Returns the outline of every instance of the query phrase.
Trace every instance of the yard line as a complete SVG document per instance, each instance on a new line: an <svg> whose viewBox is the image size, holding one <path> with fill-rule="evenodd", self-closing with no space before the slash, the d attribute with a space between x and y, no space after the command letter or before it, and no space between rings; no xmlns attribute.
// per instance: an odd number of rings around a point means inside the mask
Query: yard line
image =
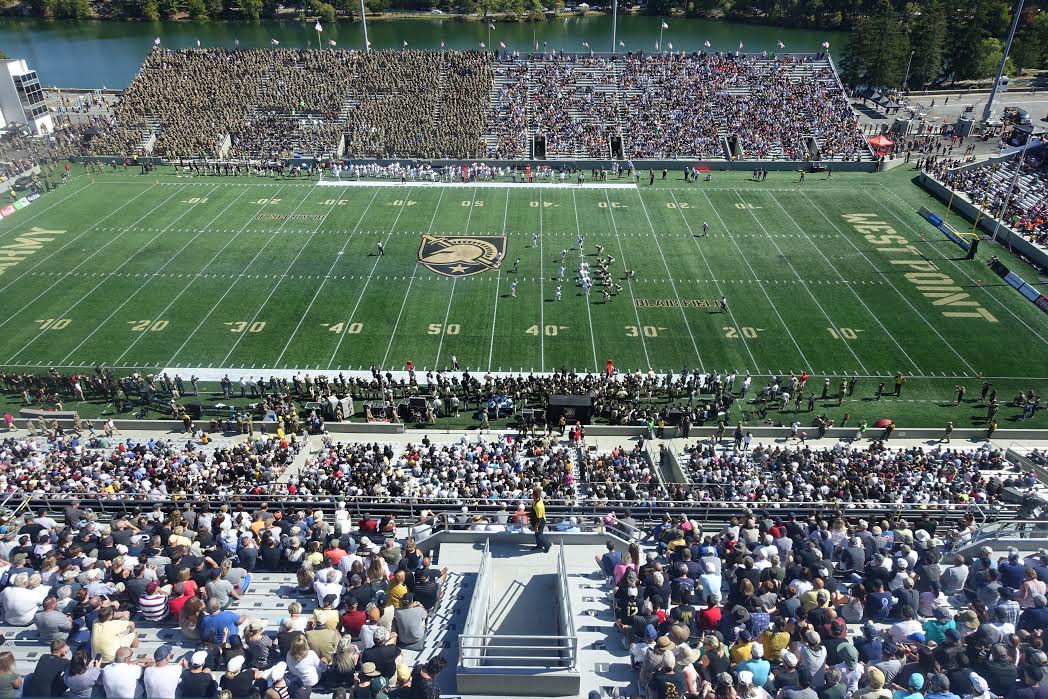
<svg viewBox="0 0 1048 699"><path fill-rule="evenodd" d="M263 203L255 211L244 225L231 236L222 247L212 257L199 272L191 275L186 285L177 295L173 297L164 309L158 315L162 317L189 289L194 281L206 271L218 258L239 236L255 220L257 215L264 209L267 204ZM123 358L146 333L137 336L114 363L120 362ZM237 279L239 275L228 275L228 278ZM274 197L284 190L278 189ZM245 193L249 190L245 189Z"/></svg>
<svg viewBox="0 0 1048 699"><path fill-rule="evenodd" d="M539 329L540 349L540 371L544 371L545 360L544 349L545 326L544 319L544 270L543 272L544 253L543 236L544 238L543 221L543 212L544 204L543 191L539 188L539 255L540 307L540 325ZM580 249L580 255L583 253Z"/></svg>
<svg viewBox="0 0 1048 699"><path fill-rule="evenodd" d="M584 302L586 306L593 359L595 372L600 373L600 369L599 362L597 358L595 343L595 336L593 326L592 315L590 306L589 297L584 295ZM577 205L577 200L574 188L572 192L573 206L576 223L577 235L582 235Z"/></svg>
<svg viewBox="0 0 1048 699"><path fill-rule="evenodd" d="M452 306L458 277L452 279L452 285L442 330L439 341L435 360L433 365L436 370L439 370L439 361L442 349L444 339L446 335L447 323ZM467 219L463 233L468 234L472 213L475 207L477 190L475 186L471 196L471 204Z"/></svg>
<svg viewBox="0 0 1048 699"><path fill-rule="evenodd" d="M306 249L311 241L337 204L338 199L335 199L323 217L292 259L285 270L284 275L288 274L301 255ZM277 282L272 288L267 296L249 321L249 325L253 324L264 309L284 279L278 278ZM223 359L221 363L225 364L236 349L243 338L248 333L240 333L228 353Z"/></svg>
<svg viewBox="0 0 1048 699"><path fill-rule="evenodd" d="M417 273L420 263L418 259L416 260L408 286L403 297L395 324L388 343L380 368L384 368L388 359L389 354L405 308L407 303L412 285ZM431 235L436 216L446 188L441 188L426 234Z"/></svg>
<svg viewBox="0 0 1048 699"><path fill-rule="evenodd" d="M67 240L64 244L38 261L34 265L23 272L17 277L0 288L0 294L14 284L69 247L75 242L92 230L99 226L99 224L117 213L151 190L156 186L152 185L122 204L113 211L98 220L79 234L72 238Z"/></svg>
<svg viewBox="0 0 1048 699"><path fill-rule="evenodd" d="M739 245L735 237L731 234L722 217L704 190L700 188L698 191L703 195L727 236L732 242L753 277L753 279L764 294L769 306L774 312L790 338L798 352L800 357L806 368L811 368L811 365L789 327L774 304L764 285L757 276L747 257Z"/></svg>
<svg viewBox="0 0 1048 699"><path fill-rule="evenodd" d="M487 371L491 371L496 328L498 303L500 290L501 272L501 263L497 272L491 335L489 347L489 357ZM508 216L508 206L512 190L507 189L506 194L506 201L504 211L504 219L502 229L502 235L506 236L506 231Z"/></svg>
<svg viewBox="0 0 1048 699"><path fill-rule="evenodd" d="M376 259L371 269L359 296L354 306L349 315L339 339L328 363L329 367L333 365L335 357L340 348L342 343L346 337L347 331L359 306L363 299L371 279L374 275L375 270L383 256L376 255ZM409 187L409 189L403 200L397 215L386 236L383 242L384 246L388 242L392 235L410 197L413 187Z"/></svg>
<svg viewBox="0 0 1048 699"><path fill-rule="evenodd" d="M722 288L716 278L706 256L702 247L695 238L693 230L678 201L671 190L670 194L676 208L687 228L689 235L698 251L708 271L718 293L721 297L725 297ZM730 306L728 306L728 314L731 321L743 341L744 346L751 360L753 368L757 370L758 366L745 335L742 332L741 327L736 320Z"/></svg>
<svg viewBox="0 0 1048 699"><path fill-rule="evenodd" d="M830 326L837 327L816 298L808 285L799 274L792 264L775 241L768 233L767 229L753 211L752 209L747 209L757 224L776 248L776 249L793 272L802 286L809 294L816 306L830 325ZM846 341L842 341L865 374L866 368L853 349ZM743 204L747 204L740 192L736 191L735 194Z"/></svg>
<svg viewBox="0 0 1048 699"><path fill-rule="evenodd" d="M130 294L102 321L86 336L61 361L65 362L88 340L110 320L143 289L152 281L154 277L150 277L134 291ZM240 199L247 190L244 189L200 230L166 261L159 269L164 270L215 221ZM132 344L142 337L144 333L135 338ZM213 194L219 187L215 187L209 194ZM127 350L116 360L122 359ZM198 204L193 204L190 208L195 208ZM170 307L170 303L164 310Z"/></svg>
<svg viewBox="0 0 1048 699"><path fill-rule="evenodd" d="M638 335L640 339L644 353L646 362L649 368L651 367L651 362L643 332L643 327L636 304L632 280L627 277L626 281L630 292L631 304L633 306L637 323ZM616 221L612 212L613 210L607 190L604 190L607 205L613 228L615 238L620 251L620 255L625 269L626 258L619 234ZM587 294L586 298L588 306L589 301Z"/></svg>
<svg viewBox="0 0 1048 699"><path fill-rule="evenodd" d="M58 285L74 272L85 264L106 247L117 240L125 233L127 228L109 240L97 250L80 261L76 266L64 273L53 283L46 289L20 308L7 316L7 318L0 322L0 328L17 315L26 309L36 301L44 296ZM11 282L0 289L0 293L25 276L30 272L62 249L63 249L80 237L78 236L47 258L28 270ZM144 215L142 219L149 215L179 193L176 191ZM83 232L81 235L86 234L90 228ZM146 244L147 245L153 241L155 237Z"/></svg>
<svg viewBox="0 0 1048 699"><path fill-rule="evenodd" d="M985 287L980 287L992 300L1004 309L1018 321L1046 344L1048 344L1048 340L1027 323L1010 308L998 299ZM916 234L917 231L885 205L880 203L875 197L867 191L866 193L882 208L908 228L910 232ZM948 257L942 258L948 261L959 271L973 283L976 281L963 267ZM906 201L890 190L882 185L878 185L887 192L904 204L908 205ZM925 242L929 245L933 244L929 241L919 241Z"/></svg>
<svg viewBox="0 0 1048 699"><path fill-rule="evenodd" d="M204 324L212 315L236 285L234 281L223 293L197 325L170 359L165 364L170 366ZM263 245L259 247L255 254L244 267L241 272L241 276L246 272L283 228L286 223L292 219L290 215L277 226ZM308 199L314 190L315 186L309 190L291 213L296 213Z"/></svg>
<svg viewBox="0 0 1048 699"><path fill-rule="evenodd" d="M903 300L961 361L973 374L977 372L964 358L957 350L954 345L947 340L927 318L893 282L889 276L879 269L851 239L848 235L837 226L807 195L802 193L802 195L830 224L870 265L896 292Z"/></svg>
<svg viewBox="0 0 1048 699"><path fill-rule="evenodd" d="M56 317L63 318L69 314L89 296L109 279L109 275L105 274L99 282L88 291L80 296L74 303ZM146 248L162 235L164 231L160 231L144 245L139 247L134 254L128 255L127 259L115 268L113 271L117 272L128 264L134 256ZM14 354L10 357L8 361L13 361L15 357L26 349L35 342L48 331L45 329L41 329L36 336ZM169 227L174 225L179 220L186 215L198 205L194 204L188 207L172 221ZM106 246L104 246L86 258L79 264L82 264L101 251ZM61 282L60 280L48 288L52 288ZM126 230L113 239L115 240L124 234ZM156 206L151 212L167 201L167 200ZM43 296L46 292L37 297Z"/></svg>
<svg viewBox="0 0 1048 699"><path fill-rule="evenodd" d="M89 188L95 181L89 181L87 185L78 188L74 191L50 205L36 212L31 216L25 219L19 218L9 229L5 230L0 229L0 237L12 232L22 225L26 224L59 205L63 202Z"/></svg>
<svg viewBox="0 0 1048 699"><path fill-rule="evenodd" d="M888 331L879 318L869 307L855 290L853 285L847 284L845 285L882 330L902 353L917 372L921 374L922 370L896 339L892 333ZM786 209L778 200L773 193L769 193L772 199L801 234L805 237L831 269L841 280L846 280L823 252L820 246L813 241L799 225Z"/></svg>
<svg viewBox="0 0 1048 699"><path fill-rule="evenodd" d="M367 213L370 209L380 190L376 188L375 193L360 216L357 223L347 237L339 252L335 255L325 277L321 281L314 295L301 316L296 326L280 354L274 362L274 366L279 366L283 357L302 325L305 319L325 285L328 279L334 270L352 239L356 234Z"/></svg>
<svg viewBox="0 0 1048 699"><path fill-rule="evenodd" d="M653 237L669 279L671 290L680 303L679 308L689 334L700 370L705 374L705 367L698 349L696 341L684 310L683 303L672 278L672 273L669 267L657 235L649 215L639 188L636 192Z"/></svg>

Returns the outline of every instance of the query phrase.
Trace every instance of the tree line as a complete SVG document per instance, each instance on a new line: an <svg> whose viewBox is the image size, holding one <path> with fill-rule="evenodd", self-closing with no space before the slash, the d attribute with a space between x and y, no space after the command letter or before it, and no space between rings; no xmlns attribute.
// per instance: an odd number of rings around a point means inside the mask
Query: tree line
<svg viewBox="0 0 1048 699"><path fill-rule="evenodd" d="M962 81L991 79L996 76L1015 7L1004 0L927 0L904 3L880 0L872 13L855 18L848 43L839 59L841 77L850 86L920 89ZM1048 2L1026 2L1005 72L1010 76L1028 69L1048 68Z"/></svg>

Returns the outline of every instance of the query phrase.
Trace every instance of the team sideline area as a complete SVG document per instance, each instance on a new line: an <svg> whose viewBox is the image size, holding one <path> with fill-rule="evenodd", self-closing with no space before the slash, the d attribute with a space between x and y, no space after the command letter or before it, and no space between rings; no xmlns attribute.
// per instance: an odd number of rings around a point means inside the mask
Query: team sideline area
<svg viewBox="0 0 1048 699"><path fill-rule="evenodd" d="M68 184L39 200L31 210L0 224L0 244L19 249L0 275L0 289L11 302L0 324L0 364L15 372L111 367L118 375L207 372L269 380L268 372L325 374L414 369L419 375L440 370L486 374L569 372L604 374L610 361L619 373L752 375L755 390L793 373L812 377L801 404L776 392L765 414L741 401L725 420L793 422L789 412L820 409L838 422L889 418L912 425L986 425L989 405L979 388L989 381L1002 407L1020 393L1027 396L999 417L1043 427L1041 401L1048 348L1042 313L986 268L987 253L972 261L915 213L921 205L946 216L945 207L913 187L903 167L882 175L773 173L761 183L746 173L715 173L709 181L684 181L683 172L654 171L626 188L501 186L495 189L466 184L328 187L304 179L196 176L167 169L141 176L136 169L85 175L80 165ZM838 386L857 379L837 406ZM896 400L896 377L902 373L907 383Z"/></svg>

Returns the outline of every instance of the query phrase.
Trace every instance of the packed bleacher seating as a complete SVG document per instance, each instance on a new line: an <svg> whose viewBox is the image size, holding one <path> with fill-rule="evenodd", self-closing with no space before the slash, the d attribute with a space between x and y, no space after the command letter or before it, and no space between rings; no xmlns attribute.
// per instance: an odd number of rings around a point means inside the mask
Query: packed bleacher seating
<svg viewBox="0 0 1048 699"><path fill-rule="evenodd" d="M1012 483L1002 451L986 447L970 448L918 448L890 449L882 445L856 447L840 442L833 449L798 446L757 445L752 449L725 452L710 444L698 443L681 455L681 464L691 484L679 486L676 496L688 501L809 502L932 504L976 503L993 504L1001 495L1005 482Z"/></svg>
<svg viewBox="0 0 1048 699"><path fill-rule="evenodd" d="M622 135L623 158L726 158L727 138L737 137L740 150L730 156L753 159L828 160L866 160L872 156L841 86L827 58L709 53L627 54L616 57L554 53L529 55L444 51L241 50L206 49L171 51L157 48L149 53L140 71L115 108L111 128L91 143L94 154L123 155L146 152L166 157L224 157L246 159L335 156L354 158L476 158L521 159L530 155L532 137L545 136L547 156L554 159L611 158L613 136Z"/></svg>
<svg viewBox="0 0 1048 699"><path fill-rule="evenodd" d="M155 136L152 154L168 157L216 157L225 136L232 142L226 155L238 158L313 157L337 154L343 134L351 157L468 157L482 154L481 135L491 76L492 55L475 52L361 52L334 50L277 49L272 51L207 49L173 51L154 48L115 109L114 127L91 145L97 154L127 154L141 152L151 136Z"/></svg>
<svg viewBox="0 0 1048 699"><path fill-rule="evenodd" d="M943 167L932 171L947 184L984 208L996 218L1000 213L1014 179L1015 189L1002 220L1032 243L1048 248L1048 146L1041 145L1027 150L1025 158L1020 164L1021 154L1017 154L1006 160L955 170Z"/></svg>
<svg viewBox="0 0 1048 699"><path fill-rule="evenodd" d="M496 66L497 94L489 153L492 157L522 157L528 153L527 140L520 137L522 123L527 122L532 133L545 136L548 157L609 157L609 135L622 133L625 158L725 158L726 138L737 136L744 158L806 160L815 157L805 140L813 137L823 160L857 160L871 155L843 90L825 58L708 53L696 54L655 54L629 53L615 57L538 54L525 62L514 55ZM530 97L523 110L511 100L522 95Z"/></svg>

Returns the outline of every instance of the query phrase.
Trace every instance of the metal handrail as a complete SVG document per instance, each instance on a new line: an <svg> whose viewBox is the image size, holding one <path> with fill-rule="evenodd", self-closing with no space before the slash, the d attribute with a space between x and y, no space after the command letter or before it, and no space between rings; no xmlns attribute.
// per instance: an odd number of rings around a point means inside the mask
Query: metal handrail
<svg viewBox="0 0 1048 699"><path fill-rule="evenodd" d="M491 636L488 632L487 626L491 587L491 566L490 539L485 539L474 587L474 592L462 633L458 636L459 652L458 666L464 668L467 660L462 640L472 638L485 638L490 641ZM484 653L479 653L476 658L471 656L469 660L473 661L470 666L477 666L484 657ZM467 633L479 627L484 633L479 635Z"/></svg>
<svg viewBox="0 0 1048 699"><path fill-rule="evenodd" d="M566 636L569 642L569 669L575 669L578 642L570 596L570 592L568 588L568 577L564 545L561 541L557 559L557 570L558 592L560 599L560 611L562 618L562 628L568 632Z"/></svg>

